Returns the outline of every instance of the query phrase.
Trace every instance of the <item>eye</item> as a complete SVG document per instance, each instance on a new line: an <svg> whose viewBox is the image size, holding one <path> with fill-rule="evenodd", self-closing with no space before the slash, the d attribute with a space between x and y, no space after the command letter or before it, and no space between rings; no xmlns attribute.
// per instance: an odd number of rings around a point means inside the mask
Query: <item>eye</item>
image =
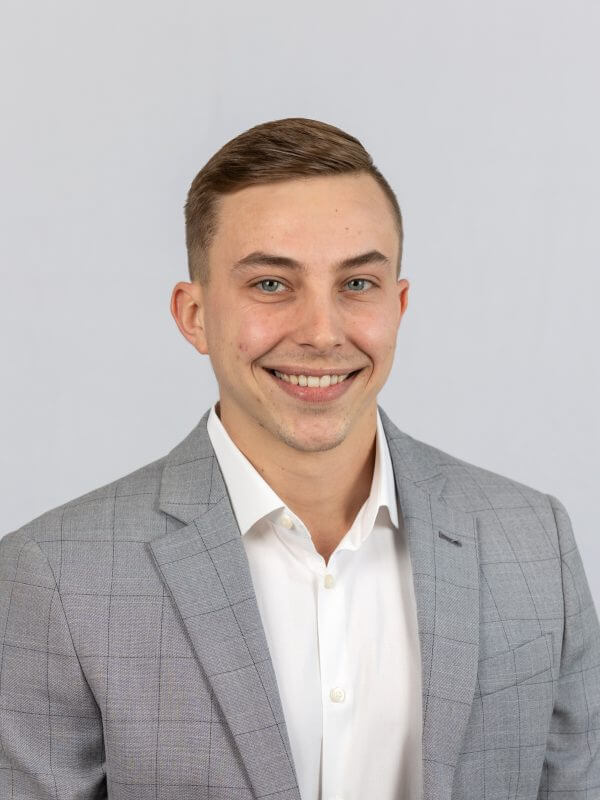
<svg viewBox="0 0 600 800"><path fill-rule="evenodd" d="M364 284L365 282L374 285L372 280L361 278L354 278L347 282L347 285L354 283L360 283Z"/></svg>
<svg viewBox="0 0 600 800"><path fill-rule="evenodd" d="M270 285L271 288L267 288L264 293L269 293L273 294L277 292L271 290L274 284L278 284L282 286L284 285L281 282L275 279L264 279L252 285L254 289L254 287L260 287L264 285Z"/></svg>

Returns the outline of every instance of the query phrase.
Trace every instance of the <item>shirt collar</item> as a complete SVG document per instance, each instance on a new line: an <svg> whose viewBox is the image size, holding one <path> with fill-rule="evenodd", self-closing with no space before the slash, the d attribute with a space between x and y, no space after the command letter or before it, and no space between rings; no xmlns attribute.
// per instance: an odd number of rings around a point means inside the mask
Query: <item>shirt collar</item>
<svg viewBox="0 0 600 800"><path fill-rule="evenodd" d="M267 516L286 508L284 503L235 444L224 427L216 411L216 401L211 408L207 423L207 431L222 473L236 519L242 535L246 534L257 522ZM363 515L365 531L372 529L381 505L387 508L393 525L398 528L398 514L394 476L391 458L380 415L377 409L376 454L374 472L369 496L359 513Z"/></svg>

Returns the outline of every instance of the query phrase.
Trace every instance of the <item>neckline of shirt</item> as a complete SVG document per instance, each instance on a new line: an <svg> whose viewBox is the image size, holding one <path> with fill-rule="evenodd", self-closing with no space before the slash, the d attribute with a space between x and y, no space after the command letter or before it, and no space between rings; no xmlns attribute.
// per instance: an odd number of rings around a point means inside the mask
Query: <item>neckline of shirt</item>
<svg viewBox="0 0 600 800"><path fill-rule="evenodd" d="M267 517L275 522L277 512L288 515L294 522L304 524L284 503L232 440L217 414L215 401L211 408L207 422L207 431L229 494L233 511L242 535L246 534L260 521ZM376 418L376 458L369 496L357 514L344 545L348 549L357 549L374 527L381 505L387 508L392 525L398 528L398 511L392 462L378 408Z"/></svg>

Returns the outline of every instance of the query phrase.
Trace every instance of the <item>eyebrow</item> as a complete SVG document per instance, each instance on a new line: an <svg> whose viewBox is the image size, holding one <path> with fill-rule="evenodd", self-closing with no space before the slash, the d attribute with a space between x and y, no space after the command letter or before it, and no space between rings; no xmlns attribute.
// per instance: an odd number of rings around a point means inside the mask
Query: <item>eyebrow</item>
<svg viewBox="0 0 600 800"><path fill-rule="evenodd" d="M306 266L302 263L289 257L258 251L254 251L233 264L231 272L243 272L254 266L274 266L286 268L306 273ZM376 250L370 251L344 259L335 265L336 271L369 264L376 264L389 265L390 261L384 254Z"/></svg>

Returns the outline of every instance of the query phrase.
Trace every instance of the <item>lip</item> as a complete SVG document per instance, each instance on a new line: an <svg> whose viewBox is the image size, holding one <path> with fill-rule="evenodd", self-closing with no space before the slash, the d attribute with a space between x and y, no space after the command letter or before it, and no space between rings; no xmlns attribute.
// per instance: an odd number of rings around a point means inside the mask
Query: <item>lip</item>
<svg viewBox="0 0 600 800"><path fill-rule="evenodd" d="M308 403L320 403L334 400L346 393L358 375L363 370L358 370L355 375L347 378L342 382L328 387L303 387L286 382L270 372L270 368L263 368L265 371L278 386L290 396ZM323 374L346 374L340 373L324 372ZM316 371L309 373L316 376Z"/></svg>

